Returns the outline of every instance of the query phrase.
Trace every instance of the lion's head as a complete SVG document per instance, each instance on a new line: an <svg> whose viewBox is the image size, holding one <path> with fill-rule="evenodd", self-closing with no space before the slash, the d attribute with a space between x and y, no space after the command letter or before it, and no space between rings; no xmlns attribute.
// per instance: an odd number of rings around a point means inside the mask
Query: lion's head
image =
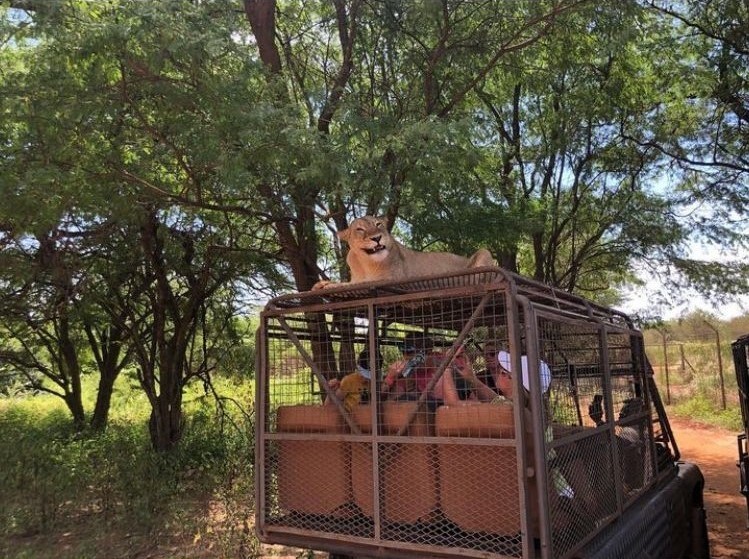
<svg viewBox="0 0 749 559"><path fill-rule="evenodd" d="M350 224L349 228L338 233L339 238L348 243L350 249L359 259L364 258L372 261L379 262L387 258L395 242L388 231L386 219L378 217L366 216L356 219Z"/></svg>

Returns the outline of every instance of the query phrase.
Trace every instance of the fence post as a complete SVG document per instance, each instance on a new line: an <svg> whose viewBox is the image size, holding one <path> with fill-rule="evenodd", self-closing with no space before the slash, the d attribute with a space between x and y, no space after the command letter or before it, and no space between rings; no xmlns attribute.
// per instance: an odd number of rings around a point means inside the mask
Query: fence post
<svg viewBox="0 0 749 559"><path fill-rule="evenodd" d="M718 358L719 378L719 384L721 392L721 397L722 409L726 411L726 400L724 380L722 358L721 352L720 335L718 329L711 324L706 320L703 319L703 321L710 329L714 331L716 336L717 354Z"/></svg>
<svg viewBox="0 0 749 559"><path fill-rule="evenodd" d="M663 344L664 363L666 383L666 404L671 405L670 389L669 372L668 358L667 351L667 335L665 331L659 329L658 331L661 333Z"/></svg>
<svg viewBox="0 0 749 559"><path fill-rule="evenodd" d="M685 377L686 373L686 360L685 356L684 343L680 341L679 345L681 362L680 360L680 371L682 379L682 382Z"/></svg>

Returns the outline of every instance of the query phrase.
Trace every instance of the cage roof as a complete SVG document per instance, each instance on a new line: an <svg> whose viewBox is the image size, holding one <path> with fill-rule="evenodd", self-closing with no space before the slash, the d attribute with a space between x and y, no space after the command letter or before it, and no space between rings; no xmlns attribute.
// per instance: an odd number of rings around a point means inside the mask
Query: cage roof
<svg viewBox="0 0 749 559"><path fill-rule="evenodd" d="M285 294L269 301L265 308L266 312L290 309L299 309L322 305L361 305L382 300L404 300L431 297L450 297L455 301L492 290L509 292L514 297L523 296L535 305L587 318L591 318L631 328L632 320L623 312L606 307L560 289L542 283L498 267L479 267L449 274L426 275L403 280L387 280L370 282L344 283L319 290Z"/></svg>

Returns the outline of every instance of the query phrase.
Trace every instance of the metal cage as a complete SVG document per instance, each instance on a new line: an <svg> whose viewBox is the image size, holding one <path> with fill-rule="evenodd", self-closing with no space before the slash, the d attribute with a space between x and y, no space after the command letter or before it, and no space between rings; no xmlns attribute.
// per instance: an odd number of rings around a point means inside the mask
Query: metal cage
<svg viewBox="0 0 749 559"><path fill-rule="evenodd" d="M320 291L290 294L270 301L262 313L258 334L256 466L257 530L262 540L366 556L409 557L570 558L618 518L643 494L666 476L675 476L675 448L644 352L642 337L626 315L497 268L481 268L446 276L418 278L410 281L348 284ZM489 347L509 352L511 370L527 373L511 375L513 399L480 400L470 387L461 386L461 402L447 402L445 383L461 383L455 367L460 359L478 373L488 369ZM415 339L422 357L415 374L393 380L386 375L412 348ZM358 386L354 398L333 389L354 378ZM349 375L359 368L370 371L370 378ZM364 366L356 361L366 349Z"/></svg>

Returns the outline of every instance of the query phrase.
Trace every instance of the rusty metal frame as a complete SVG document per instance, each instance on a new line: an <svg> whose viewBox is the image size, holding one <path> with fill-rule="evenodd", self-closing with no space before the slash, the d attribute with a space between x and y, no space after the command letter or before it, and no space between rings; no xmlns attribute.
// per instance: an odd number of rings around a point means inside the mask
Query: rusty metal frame
<svg viewBox="0 0 749 559"><path fill-rule="evenodd" d="M452 363L457 351L497 292L503 292L509 349L518 372L523 339L530 366L539 366L538 319L542 317L565 322L578 322L597 329L604 391L612 393L607 337L611 333L639 336L627 315L497 268L490 267L438 277L426 276L405 282L373 282L365 284L346 284L323 291L292 294L273 299L261 314L261 324L257 334L256 423L256 477L257 529L262 539L293 545L309 546L313 542L327 549L359 553L374 557L424 557L425 552L434 557L503 557L496 553L462 548L458 551L435 545L382 539L380 499L374 498L373 537L341 536L329 532L266 524L265 493L266 486L265 443L274 440L300 440L365 442L372 445L374 495L379 495L380 444L464 444L468 446L516 446L523 558L538 557L530 531L528 468L525 450L527 446L521 375L512 375L517 402L514 408L516 438L501 441L437 436L403 436L425 402L427 395ZM388 317L377 315L377 311L389 306L396 307L402 312L410 304L456 297L463 299L481 297L478 303L466 308L467 317L429 383L396 435L385 436L380 431L382 408L379 398L373 398L371 434L363 434L338 397L328 388L325 378L286 317L302 313L329 313L351 309L354 316L366 317L369 325L366 342L373 360L377 352L377 325ZM268 433L269 385L267 375L269 321L276 320L285 338L292 343L328 395L350 429L350 433L332 434ZM527 397L533 428L534 458L536 469L540 518L540 559L552 559L554 555L549 510L547 449L607 431L612 455L617 500L616 517L629 505L623 499L614 421L583 434L572 435L549 445L544 436L543 398L538 377L530 374L530 392ZM658 479L652 423L648 423L652 478L637 493L642 495ZM582 540L566 556L581 548L603 530L605 522ZM651 405L647 371L642 371L642 378L647 410ZM380 394L380 375L371 375L371 394ZM412 314L397 315L397 322L405 323L418 316L418 309ZM607 417L613 418L613 404L609 396L606 406ZM634 353L643 349L632 344L633 362L638 358Z"/></svg>
<svg viewBox="0 0 749 559"><path fill-rule="evenodd" d="M255 382L255 456L255 464L265 464L265 446L264 442L267 429L267 416L264 412L267 408L267 400L265 392L265 376L260 372L266 370L267 358L267 347L265 335L266 330L263 326L263 321L261 317L261 326L257 329L255 337L256 348L255 365L256 369ZM255 468L255 496L256 512L255 517L256 529L261 534L265 532L265 507L266 467Z"/></svg>

